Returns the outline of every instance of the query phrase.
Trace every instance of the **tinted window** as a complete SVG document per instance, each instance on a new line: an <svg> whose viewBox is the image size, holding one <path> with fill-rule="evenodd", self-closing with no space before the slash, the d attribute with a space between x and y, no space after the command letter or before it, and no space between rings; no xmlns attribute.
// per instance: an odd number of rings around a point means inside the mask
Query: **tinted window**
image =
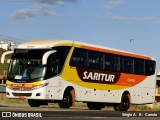
<svg viewBox="0 0 160 120"><path fill-rule="evenodd" d="M89 68L98 69L103 69L103 54L98 52L89 51L88 54L88 63L89 67L88 65Z"/></svg>
<svg viewBox="0 0 160 120"><path fill-rule="evenodd" d="M153 75L155 72L155 62L153 61L145 61L145 74L149 76L149 75Z"/></svg>
<svg viewBox="0 0 160 120"><path fill-rule="evenodd" d="M142 75L148 75L146 76L153 75L155 72L155 61L148 61L146 60L129 57L121 56L112 54L108 54L94 51L84 50L86 49L75 48L72 55L70 62L70 66L72 66L82 68L87 68L103 70L109 71L126 73Z"/></svg>
<svg viewBox="0 0 160 120"><path fill-rule="evenodd" d="M67 56L70 49L70 47L64 47L60 46L62 47L55 47L52 49L57 51L57 52L50 55L47 61L47 70L45 78L49 78L54 76L55 75L59 74L62 70L64 64Z"/></svg>
<svg viewBox="0 0 160 120"><path fill-rule="evenodd" d="M119 59L118 61L119 57L115 55L105 54L105 70L110 71L119 71Z"/></svg>
<svg viewBox="0 0 160 120"><path fill-rule="evenodd" d="M82 68L87 67L87 52L86 51L81 49L75 48L72 55L70 62L70 66L72 66Z"/></svg>
<svg viewBox="0 0 160 120"><path fill-rule="evenodd" d="M144 60L136 59L134 61L134 72L135 74L139 74L144 75Z"/></svg>
<svg viewBox="0 0 160 120"><path fill-rule="evenodd" d="M121 72L129 73L133 73L133 59L131 58L125 57L121 57L120 60L120 68Z"/></svg>

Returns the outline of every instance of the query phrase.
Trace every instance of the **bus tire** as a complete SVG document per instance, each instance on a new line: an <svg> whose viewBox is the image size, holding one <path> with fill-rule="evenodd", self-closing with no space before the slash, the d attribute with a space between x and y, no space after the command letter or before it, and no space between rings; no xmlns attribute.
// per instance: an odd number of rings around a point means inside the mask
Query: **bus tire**
<svg viewBox="0 0 160 120"><path fill-rule="evenodd" d="M65 92L63 98L63 100L58 103L60 108L70 108L72 105L72 96L70 90L69 92Z"/></svg>
<svg viewBox="0 0 160 120"><path fill-rule="evenodd" d="M102 105L101 103L89 102L88 101L87 106L90 110L101 110L103 106Z"/></svg>
<svg viewBox="0 0 160 120"><path fill-rule="evenodd" d="M123 94L121 99L121 103L117 104L114 104L114 110L117 111L127 111L129 109L130 105L130 97L129 96L131 95L127 94Z"/></svg>
<svg viewBox="0 0 160 120"><path fill-rule="evenodd" d="M33 100L29 99L28 102L31 107L39 107L40 106L40 102L37 100Z"/></svg>

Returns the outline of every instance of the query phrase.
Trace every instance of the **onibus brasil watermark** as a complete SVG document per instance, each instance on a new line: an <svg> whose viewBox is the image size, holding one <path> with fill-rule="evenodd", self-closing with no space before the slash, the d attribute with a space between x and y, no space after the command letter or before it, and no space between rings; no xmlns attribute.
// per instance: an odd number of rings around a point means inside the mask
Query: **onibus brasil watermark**
<svg viewBox="0 0 160 120"><path fill-rule="evenodd" d="M16 117L21 118L26 118L24 117L33 118L37 118L42 117L42 114L39 112L2 112L2 117L12 117L16 118L14 117L18 118Z"/></svg>

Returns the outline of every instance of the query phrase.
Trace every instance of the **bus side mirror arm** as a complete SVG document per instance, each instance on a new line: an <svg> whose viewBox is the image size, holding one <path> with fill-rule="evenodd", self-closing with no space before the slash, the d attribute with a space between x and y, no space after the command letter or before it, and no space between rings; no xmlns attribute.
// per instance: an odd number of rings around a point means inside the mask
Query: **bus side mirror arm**
<svg viewBox="0 0 160 120"><path fill-rule="evenodd" d="M11 54L15 51L6 51L8 52L4 52L1 57L1 63L4 64L5 58L6 55Z"/></svg>
<svg viewBox="0 0 160 120"><path fill-rule="evenodd" d="M42 60L42 65L46 65L47 63L48 57L52 54L58 51L55 50L52 50L47 52L43 55Z"/></svg>

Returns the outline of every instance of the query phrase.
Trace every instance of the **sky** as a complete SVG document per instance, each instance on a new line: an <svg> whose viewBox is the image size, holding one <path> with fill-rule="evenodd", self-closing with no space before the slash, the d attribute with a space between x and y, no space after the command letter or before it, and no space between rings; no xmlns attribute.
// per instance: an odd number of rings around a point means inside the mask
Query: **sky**
<svg viewBox="0 0 160 120"><path fill-rule="evenodd" d="M118 49L145 55L150 56L156 59L157 63L157 72L160 71L160 21L160 0L0 0L0 36L4 36L14 38L17 43L21 43L32 40L46 40L50 39L61 40L71 40L89 43Z"/></svg>

